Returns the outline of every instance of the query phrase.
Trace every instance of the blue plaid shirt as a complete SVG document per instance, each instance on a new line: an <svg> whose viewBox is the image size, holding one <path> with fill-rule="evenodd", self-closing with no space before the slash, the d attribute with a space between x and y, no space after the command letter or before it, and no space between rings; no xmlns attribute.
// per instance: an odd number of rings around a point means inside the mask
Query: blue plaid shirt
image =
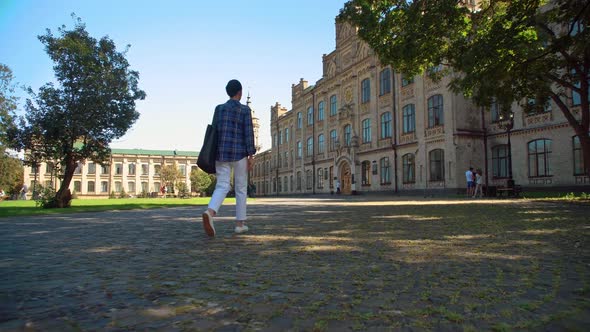
<svg viewBox="0 0 590 332"><path fill-rule="evenodd" d="M224 104L218 105L218 112L216 122L216 126L218 137L217 161L228 162L241 160L245 157L256 154L251 109L247 106L242 104L236 100L230 99Z"/></svg>

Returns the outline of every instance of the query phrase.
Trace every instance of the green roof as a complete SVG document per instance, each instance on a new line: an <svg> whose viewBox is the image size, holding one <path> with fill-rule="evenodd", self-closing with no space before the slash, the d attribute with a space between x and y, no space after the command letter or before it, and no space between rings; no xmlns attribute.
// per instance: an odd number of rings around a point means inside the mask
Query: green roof
<svg viewBox="0 0 590 332"><path fill-rule="evenodd" d="M194 157L198 157L199 152L195 151L188 151L166 150L156 150L134 149L119 149L111 148L112 155L113 154L138 155L146 155L169 156L181 156Z"/></svg>

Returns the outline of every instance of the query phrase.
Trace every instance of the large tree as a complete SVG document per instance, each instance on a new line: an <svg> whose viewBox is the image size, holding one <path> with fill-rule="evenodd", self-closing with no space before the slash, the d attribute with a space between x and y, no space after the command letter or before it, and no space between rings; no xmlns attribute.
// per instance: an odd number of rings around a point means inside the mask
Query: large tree
<svg viewBox="0 0 590 332"><path fill-rule="evenodd" d="M57 37L48 28L46 34L38 37L45 46L45 50L53 61L56 83L47 83L36 93L29 89L32 98L27 100L25 116L21 127L12 138L14 147L34 151L30 154L42 160L55 162L62 181L54 201L46 207L68 207L71 200L69 186L75 170L79 163L87 159L100 163L106 163L110 155L109 143L114 139L122 137L138 118L139 114L136 110L136 100L145 99L145 92L138 88L139 73L130 69L126 56L127 48L124 52L117 50L114 42L106 36L98 40L90 36L81 20L77 19L74 28L69 30L65 26L59 27Z"/></svg>
<svg viewBox="0 0 590 332"><path fill-rule="evenodd" d="M526 101L535 99L536 103L532 108L541 108L549 97L559 108L579 138L582 145L585 173L590 175L590 139L589 135L590 115L589 105L590 57L590 31L587 26L590 19L590 3L586 0L498 0L476 1L477 5L472 5L470 1L444 0L353 0L346 3L338 18L357 27L359 36L371 46L384 64L391 65L399 72L410 75L429 73L428 69L443 63L447 70L435 74L435 79L447 73L452 73L450 86L453 91L471 98L480 106L490 106L493 101L499 103L504 111L508 111L514 101L521 102L525 108L531 107Z"/></svg>
<svg viewBox="0 0 590 332"><path fill-rule="evenodd" d="M5 65L0 63L0 153L4 154L6 146L7 136L7 132L10 131L14 124L15 111L17 106L16 102L17 98L13 95L15 86L13 82L13 77L11 69Z"/></svg>

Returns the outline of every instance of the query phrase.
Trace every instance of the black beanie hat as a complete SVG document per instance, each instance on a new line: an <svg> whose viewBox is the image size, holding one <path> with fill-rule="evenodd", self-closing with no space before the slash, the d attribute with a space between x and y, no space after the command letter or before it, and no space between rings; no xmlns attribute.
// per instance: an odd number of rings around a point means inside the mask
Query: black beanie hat
<svg viewBox="0 0 590 332"><path fill-rule="evenodd" d="M226 86L226 91L230 98L235 96L241 89L242 91L242 86L240 82L238 80L234 79L233 79L229 81Z"/></svg>

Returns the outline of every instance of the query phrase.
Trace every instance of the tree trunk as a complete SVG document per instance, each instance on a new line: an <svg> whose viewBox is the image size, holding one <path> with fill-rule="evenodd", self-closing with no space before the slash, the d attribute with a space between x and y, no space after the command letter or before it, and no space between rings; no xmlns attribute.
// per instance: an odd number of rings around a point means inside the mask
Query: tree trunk
<svg viewBox="0 0 590 332"><path fill-rule="evenodd" d="M74 173L77 166L75 162L71 162L69 161L66 166L64 173L64 177L61 183L60 188L56 194L55 201L55 206L52 207L61 208L65 208L70 207L71 203L72 196L69 187Z"/></svg>

